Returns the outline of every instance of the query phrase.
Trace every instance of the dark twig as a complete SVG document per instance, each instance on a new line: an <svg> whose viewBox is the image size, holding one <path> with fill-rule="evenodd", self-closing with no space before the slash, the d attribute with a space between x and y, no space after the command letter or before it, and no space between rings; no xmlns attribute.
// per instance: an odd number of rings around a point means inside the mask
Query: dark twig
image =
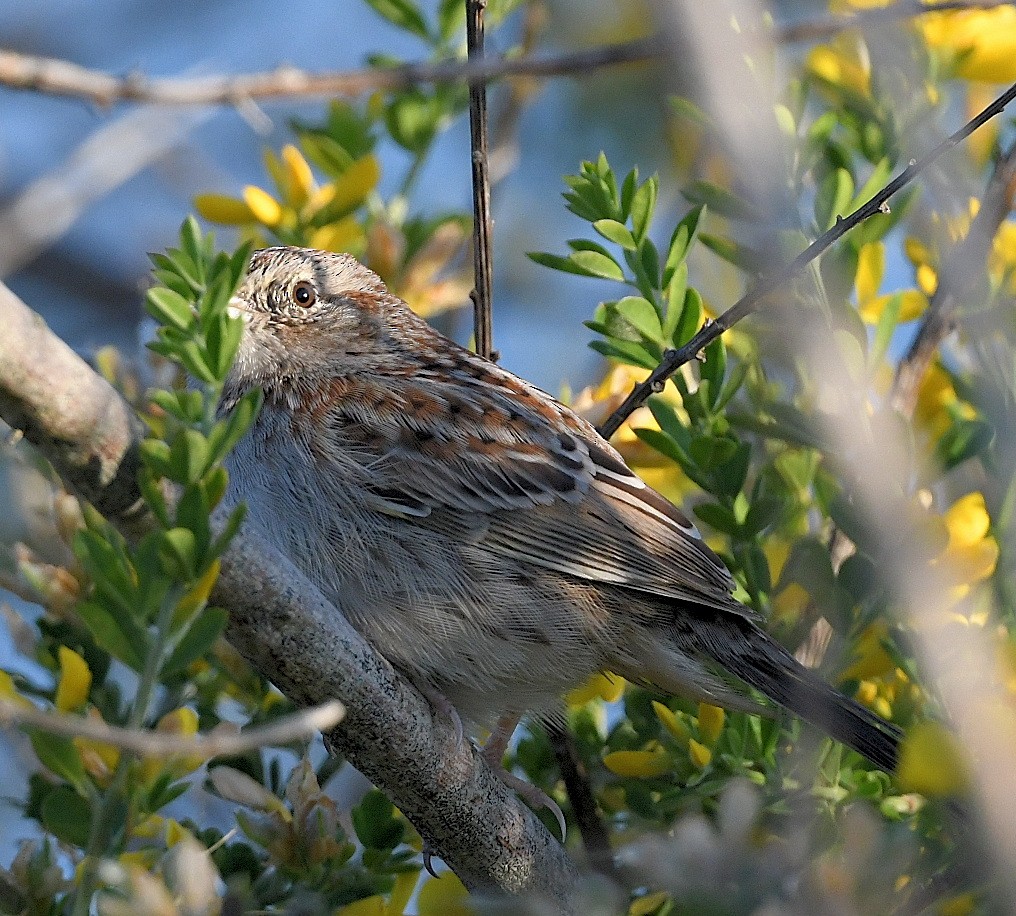
<svg viewBox="0 0 1016 916"><path fill-rule="evenodd" d="M420 84L453 82L484 83L513 75L552 76L583 74L593 69L658 58L663 52L662 44L656 36L557 55L535 55L516 58L501 56L475 61L449 61L438 63L414 63L396 67L334 72L312 73L291 67L281 67L271 71L210 77L153 79L138 73L121 77L85 68L64 60L27 55L12 51L0 51L0 85L84 99L102 106L125 102L177 105L236 105L247 101L330 96L355 96L374 91L396 91Z"/></svg>
<svg viewBox="0 0 1016 916"><path fill-rule="evenodd" d="M563 781L591 868L600 873L612 878L616 877L616 869L609 834L600 816L585 765L579 757L573 736L567 728L560 724L547 725L548 737L555 754Z"/></svg>
<svg viewBox="0 0 1016 916"><path fill-rule="evenodd" d="M964 240L953 248L939 274L939 284L930 302L917 334L908 351L897 367L890 398L893 408L907 416L913 413L920 385L939 346L954 328L956 307L966 298L965 294L983 277L986 260L994 238L1002 222L1012 209L1016 183L1016 142L998 161L984 194L980 208Z"/></svg>
<svg viewBox="0 0 1016 916"><path fill-rule="evenodd" d="M887 7L863 10L846 15L833 15L775 28L774 40L781 43L795 43L827 40L847 28L867 28L879 26L928 13L975 9L989 9L1008 4L1013 0L945 0L932 6L917 0L903 0Z"/></svg>
<svg viewBox="0 0 1016 916"><path fill-rule="evenodd" d="M470 295L473 302L476 353L486 358L492 358L492 226L490 210L490 186L488 156L488 133L486 91L485 83L475 82L470 84L469 96L470 140L474 220L473 235L474 287ZM475 63L482 61L484 50L484 14L487 0L465 0L468 61Z"/></svg>
<svg viewBox="0 0 1016 916"><path fill-rule="evenodd" d="M909 166L874 196L846 218L838 218L833 226L817 238L793 260L773 273L761 278L744 296L714 321L707 322L691 340L679 349L667 351L663 360L644 382L636 386L625 400L600 428L600 433L609 439L628 417L653 394L660 392L670 376L741 319L759 309L766 298L796 276L803 268L817 258L839 239L858 224L884 210L887 201L945 153L954 147L986 122L1000 113L1016 96L1016 83L980 113L918 160L912 160Z"/></svg>

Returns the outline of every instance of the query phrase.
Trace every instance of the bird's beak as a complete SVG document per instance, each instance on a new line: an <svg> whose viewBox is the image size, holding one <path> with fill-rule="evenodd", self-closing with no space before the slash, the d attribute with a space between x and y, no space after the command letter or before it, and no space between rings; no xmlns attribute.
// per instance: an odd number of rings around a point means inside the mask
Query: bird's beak
<svg viewBox="0 0 1016 916"><path fill-rule="evenodd" d="M227 312L231 318L239 318L248 323L251 320L252 314L251 310L247 302L239 296L233 296L229 301L227 305Z"/></svg>

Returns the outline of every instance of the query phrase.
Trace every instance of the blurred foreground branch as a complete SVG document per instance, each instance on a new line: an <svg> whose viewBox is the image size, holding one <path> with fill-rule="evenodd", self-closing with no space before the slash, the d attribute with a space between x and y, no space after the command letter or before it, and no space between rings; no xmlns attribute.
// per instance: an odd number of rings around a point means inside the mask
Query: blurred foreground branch
<svg viewBox="0 0 1016 916"><path fill-rule="evenodd" d="M761 308L770 295L786 284L854 227L885 209L890 198L916 178L919 174L985 123L1002 112L1016 96L1015 83L976 116L918 160L912 160L908 167L864 204L848 216L840 218L791 261L760 278L741 298L714 321L708 321L694 337L679 349L666 351L662 361L646 380L636 386L625 400L600 428L601 435L609 439L630 415L653 394L662 391L667 380L682 366L699 355L714 340L743 318Z"/></svg>
<svg viewBox="0 0 1016 916"><path fill-rule="evenodd" d="M435 719L428 702L405 683L284 556L255 534L242 529L225 555L210 601L231 611L227 637L240 652L295 703L309 707L339 698L346 707L346 719L326 736L326 744L338 750L387 793L468 887L543 895L565 909L576 878L574 866L533 813L495 777L468 744L457 740L452 723ZM119 394L46 327L42 320L4 286L0 285L0 310L5 320L5 333L0 336L0 418L23 433L47 457L68 484L132 537L145 529L136 480L140 423Z"/></svg>
<svg viewBox="0 0 1016 916"><path fill-rule="evenodd" d="M264 72L189 78L150 78L137 73L119 77L59 59L34 56L8 50L0 52L0 86L88 100L102 107L124 102L176 105L235 105L254 100L363 95L368 92L401 90L423 83L464 82L480 84L515 75L558 76L583 73L598 68L653 59L662 53L662 45L654 36L557 55L543 54L512 58L501 56L475 60L409 64L397 67L314 73L287 66Z"/></svg>

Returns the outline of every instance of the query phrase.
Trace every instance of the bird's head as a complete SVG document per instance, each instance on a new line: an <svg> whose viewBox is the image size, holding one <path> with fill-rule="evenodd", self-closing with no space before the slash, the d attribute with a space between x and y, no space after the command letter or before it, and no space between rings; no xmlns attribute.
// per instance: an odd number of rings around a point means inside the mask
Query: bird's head
<svg viewBox="0 0 1016 916"><path fill-rule="evenodd" d="M235 396L253 387L263 387L268 394L330 375L342 375L375 369L379 358L396 358L405 348L397 344L408 329L420 333L418 321L401 301L389 294L380 278L350 255L301 248L277 247L254 252L245 279L230 303L230 313L245 320L244 336L226 387L229 395Z"/></svg>

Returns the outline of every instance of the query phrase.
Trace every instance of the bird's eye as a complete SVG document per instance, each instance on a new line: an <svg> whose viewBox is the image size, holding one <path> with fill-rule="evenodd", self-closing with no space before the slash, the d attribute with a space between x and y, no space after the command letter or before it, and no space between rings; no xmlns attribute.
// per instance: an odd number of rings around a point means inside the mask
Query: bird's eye
<svg viewBox="0 0 1016 916"><path fill-rule="evenodd" d="M294 285L291 295L294 302L303 308L308 308L314 304L317 298L317 293L313 284L307 281L300 281Z"/></svg>

